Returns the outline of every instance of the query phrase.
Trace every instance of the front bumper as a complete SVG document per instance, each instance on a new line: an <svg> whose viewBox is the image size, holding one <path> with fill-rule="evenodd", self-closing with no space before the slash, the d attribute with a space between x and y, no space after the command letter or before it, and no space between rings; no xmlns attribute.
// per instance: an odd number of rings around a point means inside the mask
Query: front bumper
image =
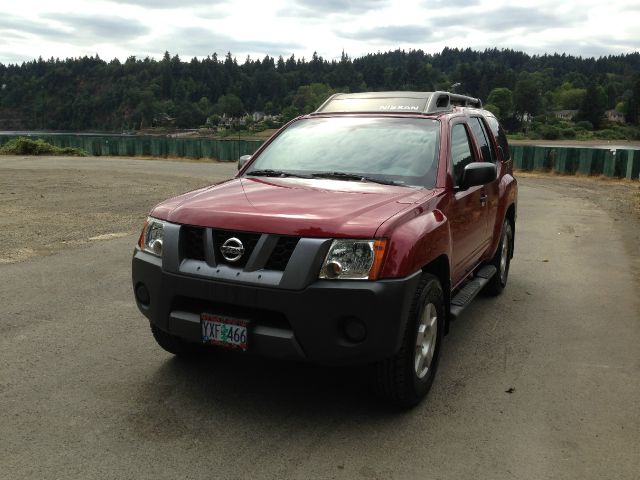
<svg viewBox="0 0 640 480"><path fill-rule="evenodd" d="M403 279L372 281L344 281L316 280L300 290L293 290L217 280L165 271L161 259L136 249L132 261L132 277L134 290L143 283L149 293L149 302L145 306L136 297L136 303L143 314L159 329L195 343L201 342L200 314L204 312L231 316L249 321L249 352L261 355L331 364L365 363L387 358L397 352L401 343L413 296L420 278L420 271ZM364 326L366 334L362 341L349 340L344 327L355 320Z"/></svg>

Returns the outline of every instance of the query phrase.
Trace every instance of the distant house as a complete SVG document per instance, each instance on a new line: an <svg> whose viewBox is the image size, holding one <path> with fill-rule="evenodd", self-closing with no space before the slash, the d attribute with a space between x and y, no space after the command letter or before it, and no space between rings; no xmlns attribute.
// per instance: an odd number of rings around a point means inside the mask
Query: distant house
<svg viewBox="0 0 640 480"><path fill-rule="evenodd" d="M219 125L226 128L237 127L246 125L246 115L242 117L228 117L224 112L221 118L220 117Z"/></svg>
<svg viewBox="0 0 640 480"><path fill-rule="evenodd" d="M608 121L612 122L621 123L625 123L625 118L623 113L618 111L614 109L609 110L605 111L605 117L606 117Z"/></svg>
<svg viewBox="0 0 640 480"><path fill-rule="evenodd" d="M525 113L516 113L515 116L518 120L524 123L528 123L532 121L534 116L527 112L523 112Z"/></svg>
<svg viewBox="0 0 640 480"><path fill-rule="evenodd" d="M252 113L252 118L254 122L258 122L264 120L266 116L265 112L260 111L256 111Z"/></svg>
<svg viewBox="0 0 640 480"><path fill-rule="evenodd" d="M572 121L578 113L578 110L557 110L559 111L555 111L551 112L555 117L561 120L570 121Z"/></svg>
<svg viewBox="0 0 640 480"><path fill-rule="evenodd" d="M173 126L175 123L175 118L171 117L166 113L165 112L161 112L153 117L153 126Z"/></svg>

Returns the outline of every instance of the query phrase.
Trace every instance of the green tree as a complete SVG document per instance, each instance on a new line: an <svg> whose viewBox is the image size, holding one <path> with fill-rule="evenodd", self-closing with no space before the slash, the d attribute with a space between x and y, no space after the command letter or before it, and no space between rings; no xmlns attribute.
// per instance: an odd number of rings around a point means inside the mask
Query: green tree
<svg viewBox="0 0 640 480"><path fill-rule="evenodd" d="M421 50L394 50L351 58L345 53L336 60L327 60L316 54L309 61L292 56L286 58L247 59L240 65L231 53L186 61L168 52L160 59L129 57L124 63L117 60L105 61L97 56L62 59L40 59L19 64L0 65L0 129L26 129L115 130L145 126L155 119L158 125L179 125L189 129L200 125L202 117L225 113L238 116L247 111L263 108L268 114L278 114L287 109L286 116L312 111L334 91L397 90L432 91L446 89L456 82L462 82L457 91L488 100L505 124L513 131L524 114L539 114L548 108L576 109L582 107L588 84L596 81L605 88L608 109L623 102L628 123L638 123L640 103L640 53L607 56L596 59L557 55L532 56L512 50L489 49L481 52L468 49L446 48L440 52L426 53ZM512 91L512 107L507 98L489 94L498 87Z"/></svg>
<svg viewBox="0 0 640 480"><path fill-rule="evenodd" d="M515 112L522 117L526 114L535 115L540 111L542 102L539 87L533 76L524 72L516 83L513 96Z"/></svg>
<svg viewBox="0 0 640 480"><path fill-rule="evenodd" d="M607 96L603 87L592 81L588 86L582 103L578 113L578 118L581 120L585 120L591 122L596 130L599 129L602 124L607 102Z"/></svg>
<svg viewBox="0 0 640 480"><path fill-rule="evenodd" d="M498 108L499 114L495 114L501 119L509 117L513 112L514 105L513 98L513 94L511 90L502 86L501 88L495 88L490 92L487 100L488 104L494 105Z"/></svg>
<svg viewBox="0 0 640 480"><path fill-rule="evenodd" d="M501 119L502 119L501 112L499 107L493 104L489 103L483 105L483 108L491 112L497 117Z"/></svg>
<svg viewBox="0 0 640 480"><path fill-rule="evenodd" d="M629 97L628 101L626 103L626 120L630 123L636 124L640 123L640 75L635 75L631 91Z"/></svg>
<svg viewBox="0 0 640 480"><path fill-rule="evenodd" d="M220 115L225 114L229 117L241 117L244 113L244 106L242 101L239 97L235 95L230 93L230 94L220 96L215 107L214 106L214 111Z"/></svg>
<svg viewBox="0 0 640 480"><path fill-rule="evenodd" d="M553 96L554 106L560 109L573 110L579 109L583 102L587 90L583 88L574 88L572 84L566 81L559 89L554 92Z"/></svg>
<svg viewBox="0 0 640 480"><path fill-rule="evenodd" d="M317 109L326 98L333 93L329 85L321 83L313 83L313 84L301 86L293 98L292 104L298 112L308 113Z"/></svg>

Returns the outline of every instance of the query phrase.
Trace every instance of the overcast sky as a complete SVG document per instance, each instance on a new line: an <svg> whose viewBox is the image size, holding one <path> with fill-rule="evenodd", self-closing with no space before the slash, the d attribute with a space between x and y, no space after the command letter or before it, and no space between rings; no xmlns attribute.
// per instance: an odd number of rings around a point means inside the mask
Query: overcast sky
<svg viewBox="0 0 640 480"><path fill-rule="evenodd" d="M534 54L558 52L584 56L597 56L640 51L640 1L636 0L541 0L513 2L498 0L261 0L16 0L0 0L0 62L7 64L43 57L73 57L96 54L107 60L117 57L123 60L130 56L160 58L166 49L185 60L217 53L221 57L229 51L242 63L248 54L253 58L291 56L310 58L314 51L327 59L338 58L343 50L351 57L397 49L421 49L429 53L440 52L445 46L464 48L511 48Z"/></svg>

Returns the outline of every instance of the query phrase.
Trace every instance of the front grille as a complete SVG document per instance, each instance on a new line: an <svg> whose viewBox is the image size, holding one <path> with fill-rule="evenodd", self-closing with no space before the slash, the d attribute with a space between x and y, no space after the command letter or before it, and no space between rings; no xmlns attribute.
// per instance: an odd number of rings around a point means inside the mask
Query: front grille
<svg viewBox="0 0 640 480"><path fill-rule="evenodd" d="M189 226L184 226L181 230L183 250L184 258L199 260L205 261L205 241L204 243L205 235L205 228Z"/></svg>
<svg viewBox="0 0 640 480"><path fill-rule="evenodd" d="M213 247L215 259L218 264L226 265L237 268L244 268L252 254L262 234L255 233L219 230L213 229ZM205 251L208 247L206 243L205 228L193 226L183 226L181 230L181 249L183 258L205 261ZM265 270L284 271L300 239L299 237L285 236L279 236L278 240L264 267ZM245 251L239 260L231 262L223 257L221 249L222 245L231 238L236 238L242 242Z"/></svg>
<svg viewBox="0 0 640 480"><path fill-rule="evenodd" d="M284 271L291 257L294 250L298 243L299 239L298 237L281 236L278 241L274 249L265 266L265 269L270 270Z"/></svg>
<svg viewBox="0 0 640 480"><path fill-rule="evenodd" d="M235 232L231 231L213 230L213 240L215 256L217 263L241 268L245 266L253 251L261 235L257 233ZM231 238L236 238L242 242L244 249L244 253L241 258L233 262L229 261L224 258L220 249L225 242Z"/></svg>

